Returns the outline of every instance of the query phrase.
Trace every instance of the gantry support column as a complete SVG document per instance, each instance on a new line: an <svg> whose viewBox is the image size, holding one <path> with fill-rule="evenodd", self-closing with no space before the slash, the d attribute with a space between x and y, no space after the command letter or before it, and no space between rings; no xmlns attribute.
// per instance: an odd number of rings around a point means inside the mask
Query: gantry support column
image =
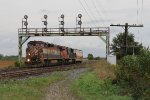
<svg viewBox="0 0 150 100"><path fill-rule="evenodd" d="M109 49L110 43L109 45L110 37L110 28L108 29L109 31L106 36L106 59L109 54Z"/></svg>
<svg viewBox="0 0 150 100"><path fill-rule="evenodd" d="M107 57L110 53L110 48L109 50L110 42L109 44L110 40L110 29L109 27L108 32L106 35L106 38L104 38L101 36L99 36L102 41L106 44L106 60L107 58Z"/></svg>
<svg viewBox="0 0 150 100"><path fill-rule="evenodd" d="M22 60L22 36L19 36L18 39L19 43L18 44L19 52L18 57L20 66L21 68Z"/></svg>

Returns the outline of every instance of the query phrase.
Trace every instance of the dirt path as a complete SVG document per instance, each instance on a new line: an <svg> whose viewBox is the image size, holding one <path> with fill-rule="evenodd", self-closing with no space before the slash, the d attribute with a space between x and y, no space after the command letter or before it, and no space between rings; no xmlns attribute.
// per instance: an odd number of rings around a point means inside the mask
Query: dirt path
<svg viewBox="0 0 150 100"><path fill-rule="evenodd" d="M84 69L76 69L71 71L67 71L68 78L67 76L66 79L58 82L56 83L55 83L49 87L45 97L45 100L79 100L79 98L78 98L69 91L69 87L71 83L83 73L89 70L90 69L85 68L87 69L83 68Z"/></svg>

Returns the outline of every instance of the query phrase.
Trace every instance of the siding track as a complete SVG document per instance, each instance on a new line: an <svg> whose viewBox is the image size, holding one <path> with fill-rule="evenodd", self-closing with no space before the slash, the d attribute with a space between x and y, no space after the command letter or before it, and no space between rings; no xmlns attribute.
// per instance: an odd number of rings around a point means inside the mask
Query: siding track
<svg viewBox="0 0 150 100"><path fill-rule="evenodd" d="M57 66L51 67L46 67L32 68L26 68L14 70L5 71L1 71L0 74L0 80L8 79L20 77L24 77L34 75L38 75L44 73L52 72L57 71L64 71L73 69L84 68L83 64L72 64L70 65Z"/></svg>

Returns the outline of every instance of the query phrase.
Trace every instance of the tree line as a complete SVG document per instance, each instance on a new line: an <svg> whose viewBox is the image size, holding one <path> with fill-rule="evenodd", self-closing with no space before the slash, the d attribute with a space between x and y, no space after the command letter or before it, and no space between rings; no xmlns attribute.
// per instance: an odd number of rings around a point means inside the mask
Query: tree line
<svg viewBox="0 0 150 100"><path fill-rule="evenodd" d="M9 56L5 56L2 54L0 54L0 60L13 60L17 61L18 60L18 56L13 56L15 55Z"/></svg>
<svg viewBox="0 0 150 100"><path fill-rule="evenodd" d="M98 57L94 57L93 54L89 53L91 54L88 54L87 59L90 60L99 60L103 58Z"/></svg>

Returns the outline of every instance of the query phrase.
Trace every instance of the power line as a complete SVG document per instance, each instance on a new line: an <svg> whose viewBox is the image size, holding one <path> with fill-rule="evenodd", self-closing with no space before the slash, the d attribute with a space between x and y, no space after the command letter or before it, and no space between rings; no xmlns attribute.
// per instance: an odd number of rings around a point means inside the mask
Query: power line
<svg viewBox="0 0 150 100"><path fill-rule="evenodd" d="M89 18L92 20L92 17L91 17L86 9L80 0L78 0L80 4L85 11ZM93 24L96 26L97 26L94 22Z"/></svg>
<svg viewBox="0 0 150 100"><path fill-rule="evenodd" d="M142 0L142 8L141 19L141 23L143 23L143 14L144 8L143 3L144 5L144 0Z"/></svg>
<svg viewBox="0 0 150 100"><path fill-rule="evenodd" d="M86 9L80 0L78 0L80 4L90 19L90 16L87 11ZM86 19L87 21L89 20L87 19ZM86 17L85 16L85 18L86 18Z"/></svg>
<svg viewBox="0 0 150 100"><path fill-rule="evenodd" d="M140 9L141 13L140 14L142 15L140 16L141 18L141 25L143 22L143 8L144 10L143 5L144 0L141 0L141 4L142 3L140 7L141 7L141 11ZM143 42L142 35L140 34L141 39L140 40L141 44ZM138 35L140 32L140 30L138 30Z"/></svg>
<svg viewBox="0 0 150 100"><path fill-rule="evenodd" d="M142 25L143 21L143 6L144 0L137 0L137 23L141 23ZM139 28L137 32L139 36L138 38L142 43L142 36L140 35L140 31ZM141 37L141 41L140 38L139 37Z"/></svg>
<svg viewBox="0 0 150 100"><path fill-rule="evenodd" d="M84 0L85 3L91 14L93 15L94 19L98 19L95 17L95 15L90 8L86 1L87 0ZM98 26L99 26L99 25L98 24Z"/></svg>
<svg viewBox="0 0 150 100"><path fill-rule="evenodd" d="M138 21L139 13L139 0L137 0L137 23L138 25Z"/></svg>
<svg viewBox="0 0 150 100"><path fill-rule="evenodd" d="M143 7L144 3L144 0L142 0L142 13L144 9L144 5Z"/></svg>
<svg viewBox="0 0 150 100"><path fill-rule="evenodd" d="M94 7L95 7L96 11L100 17L101 19L102 16L95 3L94 0L91 0ZM106 26L103 19L102 17L102 22L104 26Z"/></svg>
<svg viewBox="0 0 150 100"><path fill-rule="evenodd" d="M107 15L105 11L106 11L106 10L103 5L101 1L100 3L100 0L97 0L98 3L96 4L100 4L99 8L100 7L103 9L101 10L103 15L105 19L109 21L109 17Z"/></svg>

